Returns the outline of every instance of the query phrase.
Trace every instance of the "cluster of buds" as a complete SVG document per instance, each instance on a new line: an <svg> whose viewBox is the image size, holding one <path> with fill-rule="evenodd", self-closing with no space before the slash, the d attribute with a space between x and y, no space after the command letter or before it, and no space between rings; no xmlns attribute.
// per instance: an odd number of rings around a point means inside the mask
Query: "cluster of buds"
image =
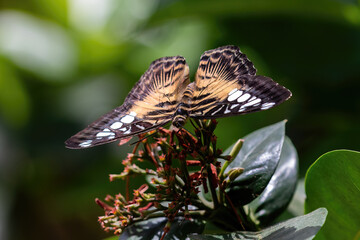
<svg viewBox="0 0 360 240"><path fill-rule="evenodd" d="M115 234L120 234L124 228L134 221L142 218L142 212L148 209L152 206L152 202L155 198L155 194L145 193L148 188L149 187L145 184L138 189L134 191L134 196L133 200L129 201L124 198L120 193L114 197L108 195L105 199L106 203L107 202L113 205L111 206L105 203L98 199L95 200L98 205L102 207L105 211L105 216L99 217L99 221L106 232L107 231L114 231Z"/></svg>
<svg viewBox="0 0 360 240"><path fill-rule="evenodd" d="M228 164L237 153L243 142L238 142L230 155L223 156L221 150L216 147L217 138L214 134L214 130L217 124L216 120L190 120L195 129L195 135L183 128L171 130L160 128L155 131L139 136L140 140L136 144L131 154L123 161L124 169L121 174L110 174L110 180L121 179L128 182L130 177L138 175L146 175L148 179L151 179L150 184L155 187L151 194L146 192L150 188L146 183L134 191L132 200L129 200L129 189L127 188L125 197L119 194L114 197L109 196L105 198L106 203L96 199L96 203L104 209L106 215L99 217L99 221L104 229L119 235L128 225L154 217L166 217L169 223L164 231L165 235L171 222L179 215L187 219L201 216L200 211L203 216L220 206L231 206L232 204L226 204L225 192L224 190L228 183L242 173L242 169L231 170L225 175L224 171ZM212 199L210 205L199 198L199 194L201 185L205 193L210 192ZM153 169L144 169L139 166L143 162L151 162ZM223 159L225 162L222 167L219 159Z"/></svg>

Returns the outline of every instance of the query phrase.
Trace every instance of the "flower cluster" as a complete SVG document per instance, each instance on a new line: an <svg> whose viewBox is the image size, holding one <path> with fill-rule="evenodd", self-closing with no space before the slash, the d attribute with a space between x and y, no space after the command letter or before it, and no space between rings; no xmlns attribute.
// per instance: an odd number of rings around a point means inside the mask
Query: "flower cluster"
<svg viewBox="0 0 360 240"><path fill-rule="evenodd" d="M223 156L221 150L216 147L217 139L213 132L217 124L216 120L191 120L195 130L195 135L183 128L171 130L160 128L155 131L139 136L140 140L136 144L131 154L123 161L124 169L121 174L110 174L110 180L120 179L128 181L131 176L144 175L151 180L150 184L155 187L152 193L148 193L149 187L146 183L133 192L133 197L130 201L128 188L125 197L119 194L114 197L108 195L105 199L106 203L96 198L96 203L104 209L106 215L99 217L99 221L104 229L119 234L129 225L150 218L162 216L169 220L164 230L164 236L169 230L170 223L179 215L187 219L203 217L212 210L217 208L221 205L230 206L224 196L224 190L228 183L242 173L242 169L233 169L224 175L225 169L232 158L231 156L236 156L242 144L241 140L228 156ZM210 203L199 198L199 191L209 192L212 199ZM153 165L152 169L142 169L139 164L146 161ZM225 164L221 165L219 159L225 160Z"/></svg>

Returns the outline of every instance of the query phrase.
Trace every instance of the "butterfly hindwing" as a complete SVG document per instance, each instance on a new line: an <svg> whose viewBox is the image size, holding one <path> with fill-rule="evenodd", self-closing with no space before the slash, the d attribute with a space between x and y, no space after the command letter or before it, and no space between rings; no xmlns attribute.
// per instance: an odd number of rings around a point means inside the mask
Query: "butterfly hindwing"
<svg viewBox="0 0 360 240"><path fill-rule="evenodd" d="M159 127L171 121L174 112L181 98L186 87L189 83L189 70L184 58L179 56L174 57L165 57L154 61L133 88L120 107L116 108L109 113L103 116L91 124L86 128L70 138L65 142L66 147L75 149L91 147L146 132Z"/></svg>
<svg viewBox="0 0 360 240"><path fill-rule="evenodd" d="M218 118L233 115L238 115L268 109L283 102L291 96L291 92L268 77L260 76L255 75L256 70L250 60L235 46L227 46L208 51L202 55L193 86L188 86L192 88L192 94L190 108L190 117L202 119Z"/></svg>

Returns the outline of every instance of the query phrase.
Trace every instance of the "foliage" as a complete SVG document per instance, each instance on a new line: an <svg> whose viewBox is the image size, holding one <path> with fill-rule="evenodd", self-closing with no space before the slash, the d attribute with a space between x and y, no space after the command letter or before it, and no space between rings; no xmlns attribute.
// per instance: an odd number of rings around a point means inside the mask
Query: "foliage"
<svg viewBox="0 0 360 240"><path fill-rule="evenodd" d="M297 153L289 138L285 137L285 139L281 153L279 163L275 171L266 187L259 197L255 198L249 205L249 209L255 216L259 221L262 226L267 226L283 212L289 203L296 187L297 181L298 164L298 160Z"/></svg>
<svg viewBox="0 0 360 240"><path fill-rule="evenodd" d="M355 151L343 150L336 150L323 155L308 169L305 184L307 198L305 204L306 212L310 212L319 207L326 207L329 212L327 220L324 226L320 231L316 239L332 240L330 239L360 239L360 210L359 206L360 194L360 153Z"/></svg>
<svg viewBox="0 0 360 240"><path fill-rule="evenodd" d="M323 208L320 208L306 215L297 217L264 229L258 232L237 232L225 234L217 235L194 235L190 236L190 240L206 240L221 239L226 240L241 239L245 240L258 239L269 240L290 239L297 240L312 239L320 229L324 223L327 215L327 210Z"/></svg>
<svg viewBox="0 0 360 240"><path fill-rule="evenodd" d="M105 215L98 218L105 231L112 231L116 234L121 234L120 239L185 239L189 233L203 233L205 223L215 224L220 231L257 231L262 226L270 225L277 216L285 210L294 192L297 178L297 156L296 151L289 139L285 137L285 120L254 132L240 140L227 150L225 156L217 146L217 139L213 132L217 124L214 120L201 121L191 120L195 130L195 135L184 129L176 130L168 130L161 128L157 131L141 136L133 150L123 162L125 167L123 173L110 175L111 180L120 179L129 181L130 176L145 175L155 189L149 189L148 185L144 184L133 193L133 199L129 200L128 191L125 198L122 194L106 197L106 203L98 199L96 201L105 211ZM288 221L261 231L257 233L237 232L236 234L247 236L260 236L275 240L275 236L296 236L300 239L311 239L325 222L326 210L322 210L320 214L313 214ZM150 163L152 167L143 169L138 163ZM308 224L302 223L307 217L316 219Z"/></svg>

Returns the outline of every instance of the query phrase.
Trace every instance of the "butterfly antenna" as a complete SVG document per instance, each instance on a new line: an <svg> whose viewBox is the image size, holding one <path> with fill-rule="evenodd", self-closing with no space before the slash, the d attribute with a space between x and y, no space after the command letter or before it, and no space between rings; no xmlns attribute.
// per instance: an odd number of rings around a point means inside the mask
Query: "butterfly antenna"
<svg viewBox="0 0 360 240"><path fill-rule="evenodd" d="M195 137L195 135L193 133L183 126L183 127L178 130L177 132L178 134L181 130L182 129L183 129L193 136ZM193 124L192 125L195 127Z"/></svg>
<svg viewBox="0 0 360 240"><path fill-rule="evenodd" d="M194 128L197 128L196 124L195 124L191 118L190 117L190 122Z"/></svg>
<svg viewBox="0 0 360 240"><path fill-rule="evenodd" d="M156 134L158 132L154 132L154 133L148 135L140 139L139 140L132 143L130 143L130 147L131 146L140 142L144 140L144 139L148 139L147 138L152 136Z"/></svg>

